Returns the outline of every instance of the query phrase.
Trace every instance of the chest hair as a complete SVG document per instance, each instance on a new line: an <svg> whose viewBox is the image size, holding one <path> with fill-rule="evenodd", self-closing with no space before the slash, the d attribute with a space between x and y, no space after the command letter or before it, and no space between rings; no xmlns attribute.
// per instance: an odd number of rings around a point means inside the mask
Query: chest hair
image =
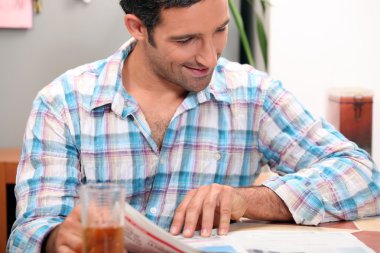
<svg viewBox="0 0 380 253"><path fill-rule="evenodd" d="M161 119L163 118L157 119L159 118L151 119L147 118L147 121L149 125L151 131L152 137L155 142L159 148L160 149L161 149L163 140L170 121L170 119Z"/></svg>

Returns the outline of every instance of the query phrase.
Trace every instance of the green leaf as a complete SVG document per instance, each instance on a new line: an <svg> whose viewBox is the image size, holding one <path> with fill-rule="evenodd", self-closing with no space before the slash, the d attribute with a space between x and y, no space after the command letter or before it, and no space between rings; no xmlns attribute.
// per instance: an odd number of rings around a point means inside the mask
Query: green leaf
<svg viewBox="0 0 380 253"><path fill-rule="evenodd" d="M256 25L257 23L256 29L257 27L257 32L259 43L263 58L265 67L267 70L268 65L268 61L267 44L268 46L267 38L264 26L262 21L258 15L255 15Z"/></svg>
<svg viewBox="0 0 380 253"><path fill-rule="evenodd" d="M272 5L270 1L271 0L260 0L261 5L264 16L267 8L268 7L270 7Z"/></svg>
<svg viewBox="0 0 380 253"><path fill-rule="evenodd" d="M248 39L245 31L244 26L241 15L240 14L233 0L228 0L229 6L231 10L232 15L236 23L240 36L242 45L247 57L248 61L248 62L250 65L254 65L254 63L252 51L250 47Z"/></svg>

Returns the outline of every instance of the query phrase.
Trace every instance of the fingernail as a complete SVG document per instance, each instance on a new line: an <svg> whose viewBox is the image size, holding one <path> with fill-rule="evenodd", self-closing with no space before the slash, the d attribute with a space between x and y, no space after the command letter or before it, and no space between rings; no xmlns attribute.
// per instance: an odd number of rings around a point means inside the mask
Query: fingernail
<svg viewBox="0 0 380 253"><path fill-rule="evenodd" d="M201 232L201 236L205 237L209 236L209 230L207 228L203 228Z"/></svg>
<svg viewBox="0 0 380 253"><path fill-rule="evenodd" d="M189 229L185 229L183 233L184 237L190 237L191 235L191 230Z"/></svg>
<svg viewBox="0 0 380 253"><path fill-rule="evenodd" d="M172 234L177 234L178 232L178 231L177 227L173 227L175 226L171 227L170 232Z"/></svg>
<svg viewBox="0 0 380 253"><path fill-rule="evenodd" d="M223 228L221 228L218 230L219 234L219 235L223 235L227 234L228 230L227 232L227 229Z"/></svg>

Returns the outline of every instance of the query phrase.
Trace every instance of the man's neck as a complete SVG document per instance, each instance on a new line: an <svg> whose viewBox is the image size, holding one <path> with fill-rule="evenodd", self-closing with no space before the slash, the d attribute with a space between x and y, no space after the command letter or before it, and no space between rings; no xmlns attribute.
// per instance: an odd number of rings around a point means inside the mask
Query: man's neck
<svg viewBox="0 0 380 253"><path fill-rule="evenodd" d="M138 43L125 61L123 67L122 76L123 84L127 91L137 102L150 128L152 137L156 143L158 148L160 149L165 135L166 130L178 107L183 101L186 96L187 92L177 85L165 83L159 78L155 76L148 63L144 60L144 56L140 51Z"/></svg>

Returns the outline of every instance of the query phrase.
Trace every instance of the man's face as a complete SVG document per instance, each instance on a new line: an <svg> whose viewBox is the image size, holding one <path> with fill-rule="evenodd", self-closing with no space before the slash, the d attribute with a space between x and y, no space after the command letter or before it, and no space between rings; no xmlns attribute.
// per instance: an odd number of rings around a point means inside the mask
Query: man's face
<svg viewBox="0 0 380 253"><path fill-rule="evenodd" d="M144 46L147 62L153 72L160 80L169 85L178 85L186 91L201 91L208 85L211 79L213 70L226 44L227 38L227 26L229 19L228 0L204 0L187 8L171 8L166 10L162 10L160 16L161 21L154 29L152 35L156 46L152 46L147 39Z"/></svg>

